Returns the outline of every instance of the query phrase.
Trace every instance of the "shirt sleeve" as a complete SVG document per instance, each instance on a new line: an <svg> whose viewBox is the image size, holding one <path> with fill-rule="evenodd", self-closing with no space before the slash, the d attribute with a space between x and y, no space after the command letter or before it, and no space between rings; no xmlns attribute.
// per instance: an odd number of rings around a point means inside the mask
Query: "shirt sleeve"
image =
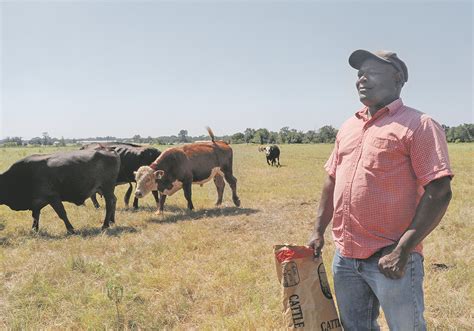
<svg viewBox="0 0 474 331"><path fill-rule="evenodd" d="M410 150L410 156L413 169L419 184L423 186L436 179L447 176L453 177L454 176L451 170L448 153L447 143L445 133L442 127L435 121L429 117L424 117L421 122L420 126L414 131L412 138L412 142Z"/></svg>
<svg viewBox="0 0 474 331"><path fill-rule="evenodd" d="M329 158L325 164L324 167L329 176L335 178L338 158L338 143L337 138L335 144L335 145Z"/></svg>

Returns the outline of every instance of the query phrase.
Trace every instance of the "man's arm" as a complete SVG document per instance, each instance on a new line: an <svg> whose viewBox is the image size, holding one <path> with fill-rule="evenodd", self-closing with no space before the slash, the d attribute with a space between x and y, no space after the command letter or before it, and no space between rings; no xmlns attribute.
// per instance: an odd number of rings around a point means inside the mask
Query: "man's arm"
<svg viewBox="0 0 474 331"><path fill-rule="evenodd" d="M421 199L412 222L396 244L388 247L383 251L382 256L379 261L379 270L386 276L393 279L397 279L402 277L405 271L405 267L410 253L427 235L433 231L440 222L446 211L452 196L450 181L450 177L446 176L435 180L425 186L425 191Z"/></svg>
<svg viewBox="0 0 474 331"><path fill-rule="evenodd" d="M322 248L324 245L324 233L326 229L332 218L334 209L333 202L333 196L335 184L335 178L328 175L324 183L321 196L316 219L314 229L309 242L308 245L314 249L315 257L319 257L321 253Z"/></svg>

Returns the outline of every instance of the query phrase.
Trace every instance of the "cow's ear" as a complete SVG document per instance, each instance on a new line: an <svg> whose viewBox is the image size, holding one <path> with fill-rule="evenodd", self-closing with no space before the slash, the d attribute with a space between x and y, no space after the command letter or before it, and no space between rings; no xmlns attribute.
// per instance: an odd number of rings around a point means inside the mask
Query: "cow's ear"
<svg viewBox="0 0 474 331"><path fill-rule="evenodd" d="M158 170L155 172L154 173L156 179L160 179L164 176L165 172L162 170Z"/></svg>

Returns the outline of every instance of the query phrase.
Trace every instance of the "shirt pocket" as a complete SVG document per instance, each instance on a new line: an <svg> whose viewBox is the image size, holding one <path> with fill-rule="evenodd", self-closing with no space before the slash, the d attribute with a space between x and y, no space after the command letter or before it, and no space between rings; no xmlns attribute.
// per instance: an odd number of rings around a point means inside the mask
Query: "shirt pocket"
<svg viewBox="0 0 474 331"><path fill-rule="evenodd" d="M369 137L364 145L364 153L362 154L363 162L364 167L368 168L375 169L387 170L397 166L401 160L402 156L400 152L400 146L398 141L392 139L377 137Z"/></svg>

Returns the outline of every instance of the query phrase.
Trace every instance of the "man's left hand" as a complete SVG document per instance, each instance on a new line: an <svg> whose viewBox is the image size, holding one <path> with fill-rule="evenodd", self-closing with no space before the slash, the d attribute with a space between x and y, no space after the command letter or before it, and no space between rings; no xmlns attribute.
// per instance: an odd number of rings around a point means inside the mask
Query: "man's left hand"
<svg viewBox="0 0 474 331"><path fill-rule="evenodd" d="M403 277L408 260L409 254L405 253L393 246L390 246L383 249L381 256L378 263L379 270L387 277L393 279L398 279Z"/></svg>

